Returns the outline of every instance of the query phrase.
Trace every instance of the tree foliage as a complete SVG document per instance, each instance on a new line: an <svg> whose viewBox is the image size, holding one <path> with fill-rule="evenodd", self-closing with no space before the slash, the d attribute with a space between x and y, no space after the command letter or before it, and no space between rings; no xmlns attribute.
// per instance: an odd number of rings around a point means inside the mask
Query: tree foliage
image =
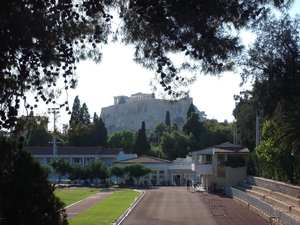
<svg viewBox="0 0 300 225"><path fill-rule="evenodd" d="M243 70L242 75L244 79L253 78L255 81L250 96L242 96L234 112L237 119L237 123L244 134L252 129L251 135L244 135L242 141L253 145L254 139L254 134L255 114L259 111L263 124L262 141L256 150L258 161L259 162L258 169L259 174L270 178L294 182L298 176L299 170L297 163L299 156L300 139L299 138L299 126L300 116L299 112L300 94L300 22L299 18L292 19L288 15L280 18L273 18L268 20L264 23L259 24L257 31L257 39L242 61Z"/></svg>
<svg viewBox="0 0 300 225"><path fill-rule="evenodd" d="M170 128L171 124L170 113L169 111L166 111L165 120L165 125Z"/></svg>
<svg viewBox="0 0 300 225"><path fill-rule="evenodd" d="M254 22L256 22L265 16L268 10L267 4L274 4L279 7L283 6L288 1L251 0L253 1L205 1L193 0L189 1L181 0L153 0L151 1L139 0L126 2L121 9L121 15L124 22L123 30L125 42L136 45L136 51L135 53L136 61L156 71L160 76L160 83L169 94L174 94L174 89L178 83L183 82L183 78L177 75L179 71L186 68L191 69L196 68L207 73L218 73L232 68L234 59L242 49L238 36L233 34L232 30L238 30ZM180 66L173 63L169 55L174 52L183 54L196 64L191 65L187 62Z"/></svg>
<svg viewBox="0 0 300 225"><path fill-rule="evenodd" d="M109 177L110 173L109 174L109 170L106 165L102 162L98 160L97 160L90 162L84 166L83 166L76 164L71 165L63 159L58 159L51 164L52 168L59 174L63 176L67 174L69 178L74 181L77 180L85 180L90 179L88 180L92 181L96 179L104 180Z"/></svg>
<svg viewBox="0 0 300 225"><path fill-rule="evenodd" d="M233 60L243 48L236 33L231 31L240 29L263 18L271 5L281 8L287 5L292 0L218 1L192 0L188 2L184 0L157 0L146 1L142 0L134 1L130 0L74 1L65 0L59 1L46 0L41 3L33 0L9 1L1 1L0 26L2 31L0 35L0 45L1 99L1 127L8 128L15 125L16 117L23 99L26 108L33 109L37 104L28 102L25 95L28 91L32 91L36 94L35 102L37 103L41 100L47 103L54 103L69 110L68 102L56 103L54 99L57 80L62 77L64 81L63 89L68 90L76 85L75 64L79 59L87 57L99 60L101 55L99 44L107 42L107 37L110 32L110 20L112 16L108 14L112 7L118 12L123 25L121 29L122 39L125 43L134 45L136 49L135 56L136 61L156 71L160 76L160 83L169 94L174 94L177 85L185 82L178 74L182 69L199 69L205 72L216 73L233 68ZM196 64L191 66L187 62L182 65L175 65L169 56L169 53L183 53Z"/></svg>
<svg viewBox="0 0 300 225"><path fill-rule="evenodd" d="M144 120L142 123L141 129L138 130L134 146L134 153L138 154L139 155L147 154L150 150L150 145L147 138L146 133L146 126Z"/></svg>
<svg viewBox="0 0 300 225"><path fill-rule="evenodd" d="M196 113L195 106L194 107L193 103L191 103L188 109L186 117L188 119L193 115L191 114Z"/></svg>
<svg viewBox="0 0 300 225"><path fill-rule="evenodd" d="M0 212L1 218L4 218L7 224L41 225L39 224L52 225L63 225L67 224L66 215L63 208L64 204L53 194L54 188L48 181L47 178L48 175L38 162L33 159L29 153L19 149L15 142L1 137L0 142L1 147L0 168L0 183L1 187L0 196L1 201L0 208Z"/></svg>
<svg viewBox="0 0 300 225"><path fill-rule="evenodd" d="M235 96L236 104L236 106L233 112L233 114L236 120L236 126L239 139L240 143L244 146L247 146L250 150L254 150L255 146L256 115L257 107L251 92L244 92L246 93L241 93L241 95L239 96Z"/></svg>
<svg viewBox="0 0 300 225"><path fill-rule="evenodd" d="M90 123L90 116L87 105L85 104L87 103L83 103L82 107L80 109L80 123L85 125L89 125Z"/></svg>
<svg viewBox="0 0 300 225"><path fill-rule="evenodd" d="M72 127L73 127L77 125L81 122L80 119L80 112L81 106L79 96L76 96L73 103L71 115L69 123L71 128Z"/></svg>
<svg viewBox="0 0 300 225"><path fill-rule="evenodd" d="M200 143L200 148L204 148L218 144L226 142L232 142L233 136L232 137L233 129L233 124L231 123L227 123L226 121L222 122L218 122L217 120L212 119L210 120L205 120L203 121L204 131L201 136Z"/></svg>
<svg viewBox="0 0 300 225"><path fill-rule="evenodd" d="M97 179L104 180L108 178L110 174L109 175L109 171L107 167L107 166L104 165L102 161L97 160L88 164L85 169L86 169L88 176L91 179Z"/></svg>
<svg viewBox="0 0 300 225"><path fill-rule="evenodd" d="M133 133L128 131L122 131L120 132L116 132L112 134L109 138L108 142L108 146L112 147L113 148L121 148L123 149L125 153L131 153L133 150L135 142L135 137Z"/></svg>
<svg viewBox="0 0 300 225"><path fill-rule="evenodd" d="M293 182L295 173L294 168L295 164L294 160L296 156L292 154L292 149L284 143L281 143L280 137L281 135L280 129L278 125L275 121L266 120L263 127L262 141L256 150L260 165L260 171L261 175L267 177L278 180L289 181ZM296 154L299 155L298 151Z"/></svg>
<svg viewBox="0 0 300 225"><path fill-rule="evenodd" d="M50 164L53 169L55 173L59 175L59 183L60 181L61 176L65 176L66 175L70 172L72 168L70 164L66 161L63 159L59 158L52 160Z"/></svg>
<svg viewBox="0 0 300 225"><path fill-rule="evenodd" d="M193 140L194 140L194 145L193 143L192 150L198 149L197 148L200 146L198 145L201 140L201 137L202 135L205 131L205 129L202 122L199 119L199 115L196 113L192 113L187 119L187 120L184 126L183 125L183 130L185 134L190 135Z"/></svg>
<svg viewBox="0 0 300 225"><path fill-rule="evenodd" d="M86 145L99 146L107 146L107 141L108 137L107 134L107 130L103 121L100 117L98 117L96 118L98 119L94 118L94 122L87 127L88 131L87 142L89 142L90 143Z"/></svg>
<svg viewBox="0 0 300 225"><path fill-rule="evenodd" d="M294 105L299 102L300 90L300 78L299 74L300 68L300 27L299 18L292 19L287 16L279 19L271 19L259 25L257 33L257 39L242 62L242 65L244 69L242 75L245 79L251 77L255 79L255 83L253 93L259 109L262 110L265 116L272 116L279 104L283 107L290 105Z"/></svg>
<svg viewBox="0 0 300 225"><path fill-rule="evenodd" d="M119 178L121 178L125 175L125 171L126 172L124 168L116 166L115 166L111 168L111 175L113 175Z"/></svg>
<svg viewBox="0 0 300 225"><path fill-rule="evenodd" d="M74 100L72 114L70 120L70 128L68 132L69 145L80 146L107 146L107 131L104 123L102 119L95 113L93 117L93 121L91 124L90 115L87 106L84 102L82 106L80 106L80 101L78 95Z"/></svg>
<svg viewBox="0 0 300 225"><path fill-rule="evenodd" d="M132 178L136 179L137 183L138 185L139 183L140 178L150 173L151 173L151 169L148 168L144 166L139 164L134 164L136 165L131 165L126 167L125 170L128 174L129 177Z"/></svg>
<svg viewBox="0 0 300 225"><path fill-rule="evenodd" d="M64 84L62 88L66 90L75 86L76 84L75 72L76 68L75 64L80 58L89 56L96 60L99 59L99 52L98 43L105 42L107 38L110 16L107 12L107 8L112 1L96 1L92 0L82 1L58 1L46 0L41 2L32 0L10 1L5 0L0 2L0 25L1 29L0 38L0 70L1 76L0 99L1 109L0 126L6 128L14 126L21 102L24 101L25 107L32 110L40 100L46 103L56 103L54 99L56 90L56 83L59 77L63 78ZM26 97L26 93L30 91L34 92L36 97L34 102L29 102ZM62 102L58 105L68 110L68 102Z"/></svg>
<svg viewBox="0 0 300 225"><path fill-rule="evenodd" d="M161 138L161 148L165 155L168 159L173 160L177 158L178 157L186 157L186 156L191 150L190 146L191 146L190 140L190 136L188 136L178 131L174 131L170 133L164 133Z"/></svg>

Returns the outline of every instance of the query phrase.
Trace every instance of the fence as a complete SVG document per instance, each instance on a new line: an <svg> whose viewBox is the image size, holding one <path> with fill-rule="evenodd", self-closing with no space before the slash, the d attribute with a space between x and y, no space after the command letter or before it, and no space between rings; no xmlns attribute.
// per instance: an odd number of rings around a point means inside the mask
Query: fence
<svg viewBox="0 0 300 225"><path fill-rule="evenodd" d="M242 200L246 202L250 205L256 208L264 214L268 216L269 217L273 218L280 222L281 224L288 225L300 225L300 221L298 221L292 217L285 213L275 208L271 205L259 199L248 194L247 193L237 189L235 188L229 187L225 189L226 195Z"/></svg>

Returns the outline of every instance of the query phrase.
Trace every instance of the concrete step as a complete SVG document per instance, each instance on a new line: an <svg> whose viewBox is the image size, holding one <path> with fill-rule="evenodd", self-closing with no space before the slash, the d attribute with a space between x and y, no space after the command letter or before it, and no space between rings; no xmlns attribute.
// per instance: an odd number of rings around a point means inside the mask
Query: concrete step
<svg viewBox="0 0 300 225"><path fill-rule="evenodd" d="M283 209L285 211L290 212L293 206L294 205L291 205L287 203L277 199L273 197L265 195L263 199L267 202L276 207L279 208Z"/></svg>
<svg viewBox="0 0 300 225"><path fill-rule="evenodd" d="M272 194L271 192L272 196L275 196L273 197L289 203L295 206L300 206L300 199L294 197L289 195L278 192L272 192Z"/></svg>
<svg viewBox="0 0 300 225"><path fill-rule="evenodd" d="M249 189L245 189L245 193L246 192L259 198L264 199L266 195L265 194L255 190Z"/></svg>
<svg viewBox="0 0 300 225"><path fill-rule="evenodd" d="M291 205L296 206L300 206L300 199L294 197L286 194L284 194L280 192L276 192L269 189L254 185L247 187L257 192L259 192L266 195L270 196L274 198L285 202Z"/></svg>
<svg viewBox="0 0 300 225"><path fill-rule="evenodd" d="M244 187L238 186L240 187L235 187L237 188L248 193L249 194L257 198L262 200L276 208L281 211L291 216L300 221L300 208L298 205L285 201L287 199L280 199L276 197L280 196L280 198L283 198L284 196L277 193L271 191L271 190L265 188L254 186ZM276 193L275 194L275 195L272 194ZM292 196L287 196L290 197Z"/></svg>
<svg viewBox="0 0 300 225"><path fill-rule="evenodd" d="M272 191L272 190L265 188L253 185L254 186L250 186L251 189L255 191L259 192L263 194L268 195L273 192Z"/></svg>
<svg viewBox="0 0 300 225"><path fill-rule="evenodd" d="M292 207L290 213L298 217L299 219L297 220L300 220L300 207Z"/></svg>

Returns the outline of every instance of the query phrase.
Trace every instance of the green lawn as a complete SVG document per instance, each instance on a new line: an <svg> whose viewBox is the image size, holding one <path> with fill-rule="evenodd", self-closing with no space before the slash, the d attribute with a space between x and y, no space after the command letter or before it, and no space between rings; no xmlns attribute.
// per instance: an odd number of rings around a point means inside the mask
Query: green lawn
<svg viewBox="0 0 300 225"><path fill-rule="evenodd" d="M58 197L64 202L66 206L78 201L94 194L100 191L100 189L98 188L62 188L60 189L56 189L54 193Z"/></svg>
<svg viewBox="0 0 300 225"><path fill-rule="evenodd" d="M113 193L113 194L106 198L101 202L81 213L69 221L70 225L111 225L115 220L121 216L139 194L137 191L131 190L125 190L123 191L117 191Z"/></svg>

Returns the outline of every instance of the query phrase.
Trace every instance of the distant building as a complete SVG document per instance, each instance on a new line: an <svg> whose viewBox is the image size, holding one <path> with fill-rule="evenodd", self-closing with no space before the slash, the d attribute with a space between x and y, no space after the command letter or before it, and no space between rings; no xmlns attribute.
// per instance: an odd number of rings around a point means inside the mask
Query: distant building
<svg viewBox="0 0 300 225"><path fill-rule="evenodd" d="M249 152L249 150L239 145L232 144L228 142L221 144L206 148L202 150L192 152L192 158L193 162L192 166L195 173L195 178L196 182L200 182L203 187L207 189L215 187L220 188L227 186L231 186L236 185L247 177L247 169L246 164Z"/></svg>
<svg viewBox="0 0 300 225"><path fill-rule="evenodd" d="M135 93L130 96L118 96L114 97L114 105L102 108L101 113L101 117L105 124L109 134L114 132L126 130L134 132L140 129L142 121L145 121L147 131L153 131L159 123L164 123L165 121L166 112L169 111L172 124L176 124L180 128L183 126L186 120L186 115L189 107L193 101L190 97L183 98L175 101L160 99L155 98L154 94ZM200 119L203 117L203 113L196 109L199 113Z"/></svg>
<svg viewBox="0 0 300 225"><path fill-rule="evenodd" d="M84 166L96 160L100 160L108 166L114 166L125 167L131 165L140 164L152 170L152 172L140 179L140 184L157 185L174 185L179 186L186 185L188 180L198 183L206 190L236 185L247 177L246 168L246 164L249 152L247 148L227 142L222 144L210 147L197 151L192 152L190 157L189 155L184 158L178 158L172 161L167 160L150 156L138 156L135 154L128 154L123 152L122 149L117 149L98 147L86 147L58 146L57 157L65 160L71 164ZM52 147L25 147L25 149L32 154L34 158L38 160L43 165L48 165L54 157Z"/></svg>
<svg viewBox="0 0 300 225"><path fill-rule="evenodd" d="M84 166L91 162L96 160L100 160L108 166L112 165L113 161L117 160L118 155L121 159L123 158L127 159L126 154L122 152L122 148L116 148L112 149L112 148L78 146L57 146L57 157L63 159L71 164L75 164L79 165ZM42 147L33 146L29 146L24 148L26 151L30 152L35 159L39 161L41 165L48 165L54 158L53 150L52 146Z"/></svg>

